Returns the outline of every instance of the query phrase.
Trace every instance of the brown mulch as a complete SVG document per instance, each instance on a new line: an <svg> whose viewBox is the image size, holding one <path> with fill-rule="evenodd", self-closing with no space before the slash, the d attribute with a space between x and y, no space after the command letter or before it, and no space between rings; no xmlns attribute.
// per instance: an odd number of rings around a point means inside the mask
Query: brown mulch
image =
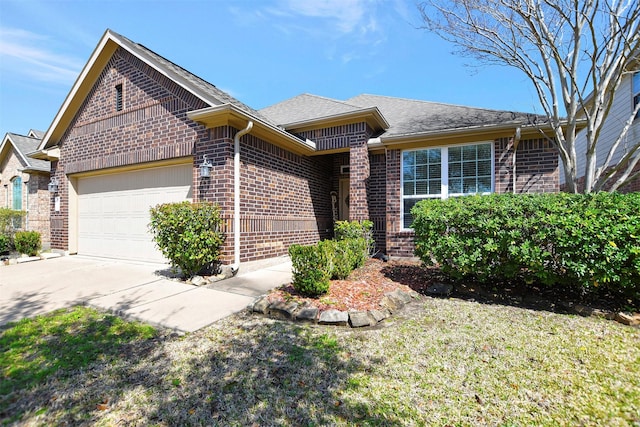
<svg viewBox="0 0 640 427"><path fill-rule="evenodd" d="M398 260L383 261L376 259L368 259L364 266L356 270L345 280L332 280L328 293L317 298L309 298L300 294L289 284L276 289L268 295L270 301L293 301L303 305L315 306L321 311L333 309L344 311L366 311L379 308L379 304L385 294L395 290L408 291L412 290L426 295L426 289L435 282L448 282L437 267L425 267L420 261ZM612 312L621 311L628 302L608 295L592 296L588 297L561 289L542 287L521 283L482 284L471 282L456 282L454 288L453 297L484 303L509 305L532 309L559 312L571 312L575 311L572 307L582 304L592 308Z"/></svg>
<svg viewBox="0 0 640 427"><path fill-rule="evenodd" d="M283 286L273 291L269 296L269 301L274 302L279 300L290 301L317 307L321 311L332 309L343 311L353 310L358 311L366 311L379 308L379 304L385 293L400 290L407 292L413 289L418 292L422 291L434 280L438 278L438 269L428 269L420 266L419 262L402 260L385 262L377 259L369 259L363 267L357 269L345 280L332 280L328 293L318 298L308 298L298 293L291 284Z"/></svg>

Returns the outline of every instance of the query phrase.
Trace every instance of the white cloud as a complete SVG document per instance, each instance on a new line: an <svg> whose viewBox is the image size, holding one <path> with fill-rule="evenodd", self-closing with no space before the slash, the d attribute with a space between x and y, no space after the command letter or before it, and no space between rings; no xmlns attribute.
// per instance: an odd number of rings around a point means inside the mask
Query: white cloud
<svg viewBox="0 0 640 427"><path fill-rule="evenodd" d="M29 76L34 79L47 82L66 84L72 83L78 75L82 67L82 62L63 54L54 51L47 37L42 35L20 29L6 28L0 28L0 55L2 59L0 66L3 72Z"/></svg>

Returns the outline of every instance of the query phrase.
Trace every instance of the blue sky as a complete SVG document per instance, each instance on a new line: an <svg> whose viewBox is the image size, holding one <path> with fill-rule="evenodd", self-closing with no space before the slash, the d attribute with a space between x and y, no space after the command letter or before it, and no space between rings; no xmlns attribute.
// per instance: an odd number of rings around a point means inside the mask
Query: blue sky
<svg viewBox="0 0 640 427"><path fill-rule="evenodd" d="M422 28L416 2L409 0L174 0L83 0L0 0L0 135L10 132L25 134L32 128L46 130L105 30L109 28L145 46L229 93L257 110L305 92L343 100L362 93L401 97L513 111L541 112L533 90L522 74L505 67L470 67L469 59L452 55L453 47Z"/></svg>

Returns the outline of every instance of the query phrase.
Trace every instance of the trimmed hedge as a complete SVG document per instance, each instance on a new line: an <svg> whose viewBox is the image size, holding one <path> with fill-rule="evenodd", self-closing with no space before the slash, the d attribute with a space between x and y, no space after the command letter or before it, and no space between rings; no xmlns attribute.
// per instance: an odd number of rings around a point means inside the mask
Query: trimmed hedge
<svg viewBox="0 0 640 427"><path fill-rule="evenodd" d="M289 254L292 260L293 286L301 294L313 297L321 295L329 291L330 279L346 279L353 270L363 265L367 258L367 241L363 238L349 238L340 241L332 240L322 241L315 245L304 246L293 244L289 249Z"/></svg>
<svg viewBox="0 0 640 427"><path fill-rule="evenodd" d="M150 210L151 218L149 228L158 247L162 253L171 263L175 267L179 267L185 276L192 277L204 269L210 269L219 261L220 249L224 241L224 236L219 230L222 221L219 207L210 203L199 203L182 202L157 205Z"/></svg>
<svg viewBox="0 0 640 427"><path fill-rule="evenodd" d="M37 255L41 248L41 236L39 232L33 231L20 231L15 233L14 238L14 244L17 251L22 254L26 254L30 256L34 256Z"/></svg>
<svg viewBox="0 0 640 427"><path fill-rule="evenodd" d="M635 298L640 298L640 194L599 193L586 195L560 193L521 195L509 194L452 198L445 200L425 200L417 203L413 209L416 255L427 265L439 264L443 272L456 279L473 278L482 282L521 279L526 282L573 287L585 292L598 288L624 293Z"/></svg>
<svg viewBox="0 0 640 427"><path fill-rule="evenodd" d="M20 227L22 224L22 218L26 215L26 211L18 211L6 208L0 208L0 254L5 254L10 252L14 247L13 239L17 223Z"/></svg>
<svg viewBox="0 0 640 427"><path fill-rule="evenodd" d="M362 221L337 221L334 226L335 240L339 241L349 239L356 239L361 238L365 240L366 246L366 255L372 255L375 251L375 242L373 238L373 222L369 220L364 220Z"/></svg>

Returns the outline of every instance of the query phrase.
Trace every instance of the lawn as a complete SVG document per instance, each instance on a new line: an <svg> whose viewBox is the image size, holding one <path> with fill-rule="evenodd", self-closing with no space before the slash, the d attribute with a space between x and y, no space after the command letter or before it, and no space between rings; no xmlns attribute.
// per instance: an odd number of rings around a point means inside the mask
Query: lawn
<svg viewBox="0 0 640 427"><path fill-rule="evenodd" d="M70 311L54 314L15 325L0 331L3 402L1 415L6 423L18 418L23 425L257 425L385 425L488 425L511 426L548 425L591 425L628 426L640 422L640 330L608 320L457 299L423 299L375 328L357 330L282 322L242 312L198 332L179 337L160 330L156 334L134 323L137 332L127 335L104 327L99 334L87 333L88 327L106 315L88 309L80 321L52 332L36 325L56 323ZM14 363L26 365L43 357L50 365L57 358L47 353L47 342L57 342L60 336L79 335L83 344L66 343L67 354L91 353L80 361L59 363L55 371L36 364L45 374L33 376L31 368L13 374ZM31 350L18 362L5 356L19 347ZM24 345L11 338L21 328L30 339Z"/></svg>

